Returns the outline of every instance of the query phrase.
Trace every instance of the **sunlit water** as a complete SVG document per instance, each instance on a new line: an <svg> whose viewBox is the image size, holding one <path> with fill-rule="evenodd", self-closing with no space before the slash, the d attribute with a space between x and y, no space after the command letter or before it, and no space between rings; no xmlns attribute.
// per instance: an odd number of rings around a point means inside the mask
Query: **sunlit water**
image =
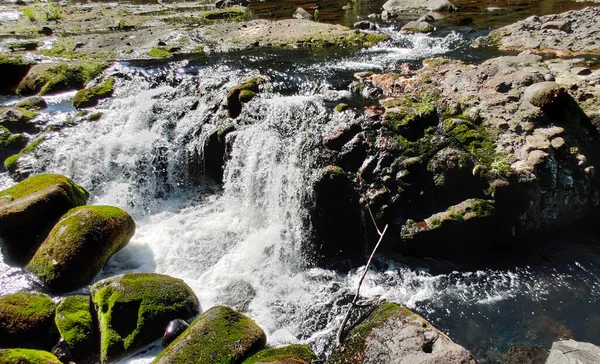
<svg viewBox="0 0 600 364"><path fill-rule="evenodd" d="M190 61L154 66L118 64L105 72L117 76L115 95L92 111L104 113L99 121L86 121L51 132L35 153L26 158L26 167L35 173L48 172L67 174L91 192L90 203L116 205L130 212L137 221L137 232L128 246L112 257L98 279L127 271L159 272L183 279L197 294L204 310L218 304L227 304L246 312L266 331L271 346L300 342L307 343L324 358L330 351L349 298L364 267L346 273L307 267L300 248L308 233L305 208L323 134L359 116L332 111L335 104L351 98L347 88L353 72L367 70L388 71L399 63L457 51L467 41L454 32L443 38L398 35L387 29L393 40L372 49L326 57L316 63L307 51L287 53L278 51L228 56L219 59ZM598 342L600 284L597 249L577 247L565 248L559 243L556 249L497 268L453 271L442 261L446 269L431 271L427 259L406 265L380 257L368 275L361 292L367 297L383 297L416 310L482 359L493 359L513 344L548 344L557 337L569 335L581 340ZM234 123L237 131L230 134L228 156L222 188L203 176L202 148L210 132ZM261 74L266 78L261 94L244 107L241 117L233 122L222 107L227 90L244 78ZM63 125L76 114L69 105L74 93L48 97L50 107L40 118L42 125ZM38 288L36 281L19 270L0 263L0 294ZM123 362L148 363L159 350L157 346ZM4 188L13 182L3 173L0 183Z"/></svg>

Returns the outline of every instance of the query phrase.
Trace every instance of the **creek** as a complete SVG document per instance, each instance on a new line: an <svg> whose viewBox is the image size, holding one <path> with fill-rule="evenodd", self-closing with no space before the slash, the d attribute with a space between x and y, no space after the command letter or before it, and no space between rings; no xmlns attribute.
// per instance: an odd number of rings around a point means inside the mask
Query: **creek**
<svg viewBox="0 0 600 364"><path fill-rule="evenodd" d="M26 155L26 167L33 173L52 172L70 176L90 192L90 204L116 205L133 214L138 230L128 246L112 257L97 280L124 272L158 272L181 278L195 291L204 310L218 304L227 304L244 311L264 329L273 347L289 343L307 343L323 358L333 349L334 337L349 301L341 292L353 292L365 266L345 272L308 266L299 249L311 231L305 224L311 183L319 166L320 141L328 132L360 115L336 112L333 107L341 101L358 108L367 103L347 91L356 71L389 72L403 63L419 64L422 59L442 55L475 63L498 54L492 50L470 48L471 40L489 30L483 25L467 29L462 26L449 26L431 36L402 35L390 28L380 28L392 39L370 49L279 50L265 49L166 62L121 62L104 72L116 75L115 95L94 110L102 113L100 120L69 124L77 112L70 106L74 92L48 97L49 108L40 116L40 124L62 126L49 134L34 154ZM428 259L412 259L400 262L378 257L362 287L364 297L380 297L409 306L470 351L483 363L495 361L510 345L549 345L560 336L600 344L600 254L590 241L547 241L544 249L533 252L514 252L513 258L481 266L457 266L447 262ZM222 107L228 89L246 78L260 74L267 80L259 96L246 105L235 123L236 131L228 135L228 155L222 187L204 176L202 150L207 137L215 130L231 123ZM22 271L0 262L0 295L35 288L39 283ZM122 362L127 363L147 363L160 351L156 345ZM4 172L0 178L3 187L13 183ZM553 2L548 13L565 3ZM12 104L10 97L1 103Z"/></svg>

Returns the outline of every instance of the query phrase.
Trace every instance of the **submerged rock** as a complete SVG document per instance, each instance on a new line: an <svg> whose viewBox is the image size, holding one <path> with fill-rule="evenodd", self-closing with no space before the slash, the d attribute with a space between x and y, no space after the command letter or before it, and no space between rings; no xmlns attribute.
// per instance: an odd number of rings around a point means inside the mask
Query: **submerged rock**
<svg viewBox="0 0 600 364"><path fill-rule="evenodd" d="M263 363L284 364L310 364L314 362L318 359L308 345L291 344L284 347L268 349L262 350L243 361L241 364L259 364Z"/></svg>
<svg viewBox="0 0 600 364"><path fill-rule="evenodd" d="M185 332L163 351L159 355L152 363L157 364L173 364L182 363L211 364L215 363L230 364L239 363L250 354L264 348L266 341L266 336L262 329L248 317L225 306L215 306L196 319Z"/></svg>
<svg viewBox="0 0 600 364"><path fill-rule="evenodd" d="M0 350L0 364L62 364L60 360L56 356L49 352L40 350L26 349L22 349L6 349Z"/></svg>
<svg viewBox="0 0 600 364"><path fill-rule="evenodd" d="M54 292L65 292L88 285L104 266L109 258L128 243L135 231L135 222L129 214L120 208L109 206L82 206L70 210L60 219L40 246L25 268L34 274Z"/></svg>
<svg viewBox="0 0 600 364"><path fill-rule="evenodd" d="M0 343L0 347L5 348L17 347L26 348L45 349L50 350L58 338L56 327L54 326L55 304L49 296L39 293L35 293L21 292L0 297Z"/></svg>
<svg viewBox="0 0 600 364"><path fill-rule="evenodd" d="M582 342L578 342L574 340L565 340L561 341L553 342L546 364L570 364L574 363L581 364L592 364L600 362L600 347L590 343Z"/></svg>
<svg viewBox="0 0 600 364"><path fill-rule="evenodd" d="M5 261L12 264L23 265L28 262L40 243L44 240L50 229L63 214L73 207L84 205L89 197L88 192L65 176L50 174L44 174L31 177L6 190L0 192L0 238Z"/></svg>
<svg viewBox="0 0 600 364"><path fill-rule="evenodd" d="M69 354L77 361L96 351L96 330L92 314L91 297L86 295L74 295L63 298L56 308L55 322L59 332L65 343L68 349Z"/></svg>
<svg viewBox="0 0 600 364"><path fill-rule="evenodd" d="M100 359L102 363L113 362L162 337L165 328L170 321L179 318L190 319L200 313L200 306L197 298L191 289L181 280L164 275L149 273L127 273L122 275L97 282L91 287L92 297L98 316L100 331Z"/></svg>
<svg viewBox="0 0 600 364"><path fill-rule="evenodd" d="M379 363L402 364L448 363L465 364L476 364L477 362L468 350L454 342L443 333L435 328L428 322L418 315L403 307L386 301L376 309L362 322L348 333L343 342L343 350L334 353L327 359L327 364Z"/></svg>

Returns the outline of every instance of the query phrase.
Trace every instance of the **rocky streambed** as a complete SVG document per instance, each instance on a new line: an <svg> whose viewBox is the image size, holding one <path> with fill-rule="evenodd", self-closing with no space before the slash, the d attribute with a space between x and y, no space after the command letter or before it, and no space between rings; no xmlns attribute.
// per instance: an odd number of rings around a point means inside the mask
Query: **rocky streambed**
<svg viewBox="0 0 600 364"><path fill-rule="evenodd" d="M536 15L494 30L470 27L465 14L479 11L463 4L425 1L417 7L390 0L377 14L372 3L340 4L340 12L308 3L290 19L257 19L270 5L234 4L83 5L56 9L51 3L9 6L25 15L1 21L3 92L10 95L2 100L1 133L5 184L14 186L1 193L2 276L0 362L131 362L401 362L545 362L552 341L571 338L594 342L594 324L600 315L594 310L598 246L593 222L598 212L597 160L600 86L598 8L590 7L552 15ZM370 268L361 299L369 303L353 309L349 327L337 334L363 271ZM559 243L564 254L547 249L553 237L584 238L588 261ZM550 315L554 299L569 307L580 307L582 315ZM386 229L373 267L363 265L384 225ZM554 345L552 358L580 344L567 341ZM503 303L513 300L532 311L530 317ZM524 329L503 321L509 318L529 322ZM168 325L164 352L156 343ZM322 21L339 18L355 29ZM478 334L480 324L490 326L483 341ZM559 268L546 268L548 253ZM580 347L594 357L594 345ZM468 51L475 57L449 57ZM407 42L421 54L402 48ZM541 267L529 267L538 258Z"/></svg>

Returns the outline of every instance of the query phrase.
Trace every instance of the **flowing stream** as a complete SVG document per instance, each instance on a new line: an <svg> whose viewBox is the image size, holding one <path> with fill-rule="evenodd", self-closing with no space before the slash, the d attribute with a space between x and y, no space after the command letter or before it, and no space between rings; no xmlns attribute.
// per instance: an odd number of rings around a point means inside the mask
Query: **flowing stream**
<svg viewBox="0 0 600 364"><path fill-rule="evenodd" d="M37 151L27 157L27 167L34 173L49 172L67 174L91 192L90 204L115 204L133 214L138 229L130 244L111 259L98 279L128 271L163 273L183 279L198 296L204 310L218 304L228 304L250 315L266 331L270 345L305 342L324 358L330 351L345 309L364 267L342 273L327 269L307 268L299 247L307 233L304 204L308 195L322 136L339 125L353 120L352 113L336 113L332 107L341 102L360 104L347 89L355 71L389 71L399 64L442 54L455 55L468 49L469 40L456 31L437 37L402 35L386 30L394 39L367 51L332 50L315 53L307 50L247 52L161 64L120 63L105 72L117 76L115 95L95 108L102 113L101 119L69 125L76 112L69 106L74 93L49 97L50 108L39 118L47 125L64 125L48 135ZM485 269L454 269L449 263L424 260L402 263L379 259L369 273L361 291L366 297L384 297L416 310L485 362L494 360L511 345L548 345L559 336L600 343L600 257L597 250L583 245L550 242L547 250L525 259ZM259 96L246 105L236 123L236 131L228 135L228 159L222 187L203 177L202 147L212 131L231 123L222 107L227 90L245 78L261 74L266 81ZM35 287L36 281L19 270L0 263L0 295ZM159 352L158 345L122 362L147 363ZM470 49L469 57L475 60L490 56ZM11 183L6 175L0 176L3 187Z"/></svg>

